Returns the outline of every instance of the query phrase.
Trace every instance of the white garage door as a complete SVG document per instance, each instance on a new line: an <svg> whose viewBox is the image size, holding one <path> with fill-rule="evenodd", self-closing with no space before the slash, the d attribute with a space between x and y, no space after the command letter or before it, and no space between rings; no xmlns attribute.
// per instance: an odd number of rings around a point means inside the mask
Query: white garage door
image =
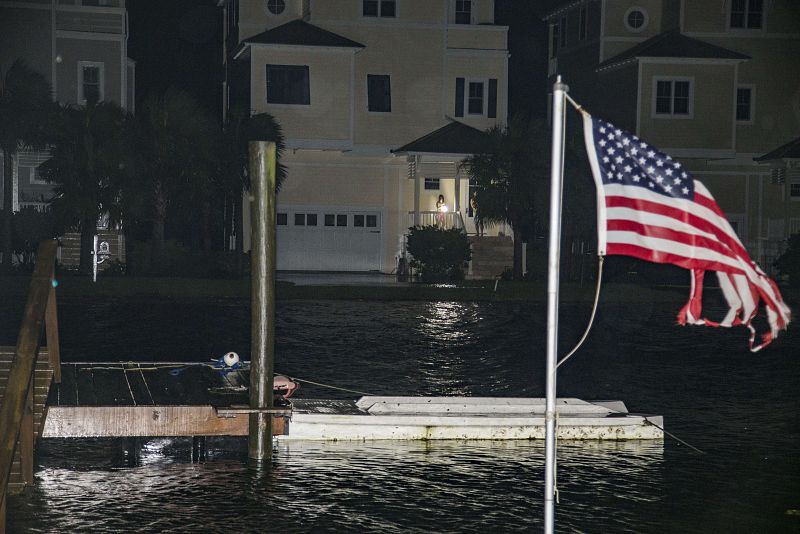
<svg viewBox="0 0 800 534"><path fill-rule="evenodd" d="M277 216L277 269L282 270L348 271L368 271L381 269L381 243L382 219L380 210L365 210L319 209L280 207Z"/></svg>

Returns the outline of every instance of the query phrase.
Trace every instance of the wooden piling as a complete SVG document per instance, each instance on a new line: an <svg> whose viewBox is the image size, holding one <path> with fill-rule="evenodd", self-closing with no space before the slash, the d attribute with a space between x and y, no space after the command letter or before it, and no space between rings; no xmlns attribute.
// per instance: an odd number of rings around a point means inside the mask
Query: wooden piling
<svg viewBox="0 0 800 534"><path fill-rule="evenodd" d="M270 410L273 406L274 333L275 297L276 235L275 229L276 213L276 147L274 142L252 141L249 145L249 174L251 181L251 308L250 408L258 410ZM272 456L272 414L263 412L249 413L249 428L248 455L250 459L259 462L270 461Z"/></svg>

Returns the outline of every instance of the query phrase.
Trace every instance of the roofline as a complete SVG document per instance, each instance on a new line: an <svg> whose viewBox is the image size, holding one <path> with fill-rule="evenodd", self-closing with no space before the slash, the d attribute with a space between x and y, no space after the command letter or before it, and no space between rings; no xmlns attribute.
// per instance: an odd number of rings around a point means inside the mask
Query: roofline
<svg viewBox="0 0 800 534"><path fill-rule="evenodd" d="M595 72L599 73L619 68L638 62L654 64L726 64L733 65L749 60L749 58L694 58L680 57L658 56L634 56L623 60L596 67Z"/></svg>
<svg viewBox="0 0 800 534"><path fill-rule="evenodd" d="M563 5L552 10L542 17L541 20L548 20L555 17L576 7L583 4L587 4L590 2L597 1L599 0L573 0L572 2Z"/></svg>

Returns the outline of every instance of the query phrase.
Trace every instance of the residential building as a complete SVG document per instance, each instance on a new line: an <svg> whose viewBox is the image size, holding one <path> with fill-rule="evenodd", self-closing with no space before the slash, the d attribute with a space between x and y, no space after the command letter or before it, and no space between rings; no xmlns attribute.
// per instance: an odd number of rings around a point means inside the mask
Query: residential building
<svg viewBox="0 0 800 534"><path fill-rule="evenodd" d="M135 64L127 55L128 20L124 0L0 0L0 66L4 71L17 59L23 59L28 66L45 76L52 88L54 100L66 104L84 104L88 98L115 102L129 111L134 112ZM40 210L46 209L53 192L52 187L38 178L37 167L50 156L47 152L20 150L14 159L13 211L18 211L21 207L30 206ZM0 164L0 179L4 172ZM0 207L3 192L0 187Z"/></svg>
<svg viewBox="0 0 800 534"><path fill-rule="evenodd" d="M793 0L577 0L560 2L545 16L550 28L550 76L560 75L570 88L570 95L592 113L634 133L678 159L709 188L756 262L768 270L790 234L800 232L800 166L796 147L789 146L800 134L800 3Z"/></svg>
<svg viewBox="0 0 800 534"><path fill-rule="evenodd" d="M437 221L436 200L442 194L448 207L444 223L474 232L470 206L468 177L458 168L461 161L480 147L482 130L506 122L508 83L507 27L494 24L494 0L221 0L225 10L225 108L240 102L254 114L266 112L274 116L283 128L287 149L281 161L288 167L288 177L279 193L277 210L278 268L297 270L362 271L393 272L403 251L403 238L410 226ZM245 246L249 248L249 223L245 220Z"/></svg>

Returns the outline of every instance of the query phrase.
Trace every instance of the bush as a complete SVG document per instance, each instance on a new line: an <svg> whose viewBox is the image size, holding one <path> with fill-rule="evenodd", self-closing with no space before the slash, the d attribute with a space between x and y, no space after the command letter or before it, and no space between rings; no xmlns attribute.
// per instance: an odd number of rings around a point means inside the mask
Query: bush
<svg viewBox="0 0 800 534"><path fill-rule="evenodd" d="M800 234L794 234L789 237L787 250L774 262L774 266L778 269L781 274L788 276L790 286L796 288L800 288Z"/></svg>
<svg viewBox="0 0 800 534"><path fill-rule="evenodd" d="M234 253L215 251L199 251L190 249L175 241L167 240L161 256L160 262L155 262L152 257L152 243L148 241L136 241L129 244L129 260L134 269L127 269L126 274L138 276L164 276L184 278L239 278L237 258Z"/></svg>
<svg viewBox="0 0 800 534"><path fill-rule="evenodd" d="M23 207L17 212L12 214L12 247L19 263L18 268L24 272L31 271L35 260L35 254L41 241L57 237L55 218L52 211L39 212L34 207ZM0 217L2 217L2 210L0 210Z"/></svg>
<svg viewBox="0 0 800 534"><path fill-rule="evenodd" d="M411 227L408 239L408 250L412 258L410 265L417 270L423 282L432 282L446 280L461 280L464 276L463 266L471 259L471 249L469 240L464 232L458 229L445 230L435 226L426 226L422 227Z"/></svg>

